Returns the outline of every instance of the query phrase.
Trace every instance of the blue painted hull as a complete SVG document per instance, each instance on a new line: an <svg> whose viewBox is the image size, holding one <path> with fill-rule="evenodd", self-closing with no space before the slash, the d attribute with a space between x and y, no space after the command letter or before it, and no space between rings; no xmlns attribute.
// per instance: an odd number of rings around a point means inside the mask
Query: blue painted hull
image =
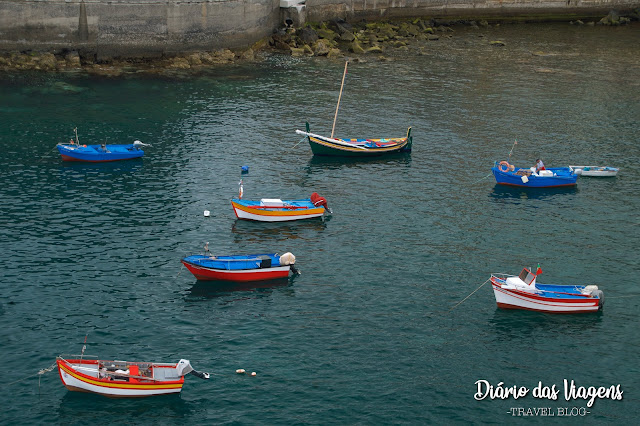
<svg viewBox="0 0 640 426"><path fill-rule="evenodd" d="M191 255L182 259L184 262L210 269L229 270L241 270L258 269L264 266L264 259L270 259L269 267L274 266L280 266L280 256L274 253L267 254L239 255L219 256Z"/></svg>
<svg viewBox="0 0 640 426"><path fill-rule="evenodd" d="M119 145L107 145L104 147L101 145L82 145L58 144L57 148L63 160L68 161L93 162L105 162L127 160L141 158L144 154L143 150L134 146L133 144Z"/></svg>
<svg viewBox="0 0 640 426"><path fill-rule="evenodd" d="M522 181L523 176L516 174L520 171L529 171L529 169L524 169L516 168L516 170L504 172L494 165L492 172L498 184L521 187L538 188L564 187L569 186L573 186L577 184L578 175L574 174L568 167L564 168L550 168L546 170L553 172L555 176L537 176L532 174L526 177L527 182Z"/></svg>

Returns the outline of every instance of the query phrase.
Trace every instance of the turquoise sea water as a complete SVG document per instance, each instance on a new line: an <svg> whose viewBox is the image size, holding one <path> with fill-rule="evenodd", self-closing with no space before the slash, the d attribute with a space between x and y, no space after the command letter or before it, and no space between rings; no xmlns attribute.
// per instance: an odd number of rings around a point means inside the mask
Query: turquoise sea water
<svg viewBox="0 0 640 426"><path fill-rule="evenodd" d="M335 134L344 137L400 136L413 126L414 153L370 161L313 159L309 146L294 133L309 120L312 132L330 133L344 62L274 56L259 64L231 66L191 76L99 78L73 74L3 74L0 78L0 198L0 252L3 256L0 304L0 353L3 359L2 424L299 424L390 424L546 422L635 424L640 413L638 365L640 294L637 286L640 200L637 194L640 120L640 27L593 28L558 25L528 25L478 31L457 28L453 36L387 55L392 60L350 63ZM38 378L38 370L51 366L59 353L79 353L86 334L88 353L107 359L174 362L187 357L196 369L213 373L209 382L188 376L181 395L139 400L114 400L66 391L55 370ZM598 285L605 292L605 310L597 315L560 315L498 310L489 283L464 300L495 272L514 273L539 263L544 271L541 283ZM197 282L179 263L182 255L201 252L206 241L214 254L293 251L302 274L295 279L235 287ZM580 178L576 189L530 191L497 187L489 169L495 160L505 159L517 138L510 162L528 167L540 156L548 166L607 165L622 168L617 179ZM315 191L326 197L334 213L328 220L283 224L236 222L230 203L243 177L245 198L302 198ZM66 164L53 148L71 137L76 126L82 143L125 143L137 139L153 145L142 160L107 164ZM557 401L537 397L474 400L478 380L532 389L540 383L560 390ZM623 400L599 399L589 408L583 399L564 400L564 379L586 387L621 385ZM555 416L513 417L511 408L547 408ZM584 416L560 416L560 410L586 412ZM239 367L257 373L256 377L234 374ZM251 167L248 175L239 175L243 164ZM488 45L499 38L505 47Z"/></svg>

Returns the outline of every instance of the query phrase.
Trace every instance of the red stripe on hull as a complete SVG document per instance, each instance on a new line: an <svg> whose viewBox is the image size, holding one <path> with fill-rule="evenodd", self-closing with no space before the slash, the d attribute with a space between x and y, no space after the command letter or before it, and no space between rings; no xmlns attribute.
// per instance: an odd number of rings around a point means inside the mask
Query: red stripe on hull
<svg viewBox="0 0 640 426"><path fill-rule="evenodd" d="M96 163L100 163L118 161L124 161L133 159L137 159L135 158L122 159L104 160L85 160L72 157L62 154L61 155L63 161L77 162Z"/></svg>
<svg viewBox="0 0 640 426"><path fill-rule="evenodd" d="M598 311L591 309L583 310L559 311L540 309L529 308L520 306L502 303L497 303L497 307L504 309L513 309L526 310L546 313L559 314L585 313L596 312Z"/></svg>
<svg viewBox="0 0 640 426"><path fill-rule="evenodd" d="M550 188L560 187L571 186L575 186L578 184L576 183L572 183L559 185L539 186L522 185L514 184L509 183L497 182L498 184L506 186L518 187L529 188L541 189Z"/></svg>
<svg viewBox="0 0 640 426"><path fill-rule="evenodd" d="M248 270L244 272L219 270L215 270L203 268L199 268L185 262L183 263L187 268L198 280L205 281L223 281L242 282L268 280L288 277L290 268L283 268L283 267Z"/></svg>

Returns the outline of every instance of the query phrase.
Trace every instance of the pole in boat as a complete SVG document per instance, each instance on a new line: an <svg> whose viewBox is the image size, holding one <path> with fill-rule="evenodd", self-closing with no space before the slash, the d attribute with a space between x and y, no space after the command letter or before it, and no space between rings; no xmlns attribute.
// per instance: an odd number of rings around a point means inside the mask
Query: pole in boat
<svg viewBox="0 0 640 426"><path fill-rule="evenodd" d="M333 138L336 123L338 111L341 99L342 91L343 91L344 83L347 71L348 61L346 61L342 80L341 87L338 100L335 114L334 119L331 135L330 137Z"/></svg>
<svg viewBox="0 0 640 426"><path fill-rule="evenodd" d="M517 138L516 138L508 156L508 160L509 160L512 154L513 150L515 146L516 144L517 146Z"/></svg>
<svg viewBox="0 0 640 426"><path fill-rule="evenodd" d="M79 141L78 136L77 128L78 127L74 128L76 143L78 145L79 145ZM85 342L86 344L86 341Z"/></svg>
<svg viewBox="0 0 640 426"><path fill-rule="evenodd" d="M81 357L80 360L82 361L84 353L86 349L86 343L88 335L88 333L85 337L84 342L81 353Z"/></svg>

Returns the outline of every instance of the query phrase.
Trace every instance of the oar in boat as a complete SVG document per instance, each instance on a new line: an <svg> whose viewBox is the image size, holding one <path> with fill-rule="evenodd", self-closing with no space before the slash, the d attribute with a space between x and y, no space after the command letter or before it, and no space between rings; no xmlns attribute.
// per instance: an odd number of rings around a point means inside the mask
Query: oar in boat
<svg viewBox="0 0 640 426"><path fill-rule="evenodd" d="M300 130L296 130L296 133L310 137L312 137L323 140L327 142L333 143L354 148L365 150L367 150L367 148L345 142L339 139L331 138L326 137L312 133L305 132Z"/></svg>

